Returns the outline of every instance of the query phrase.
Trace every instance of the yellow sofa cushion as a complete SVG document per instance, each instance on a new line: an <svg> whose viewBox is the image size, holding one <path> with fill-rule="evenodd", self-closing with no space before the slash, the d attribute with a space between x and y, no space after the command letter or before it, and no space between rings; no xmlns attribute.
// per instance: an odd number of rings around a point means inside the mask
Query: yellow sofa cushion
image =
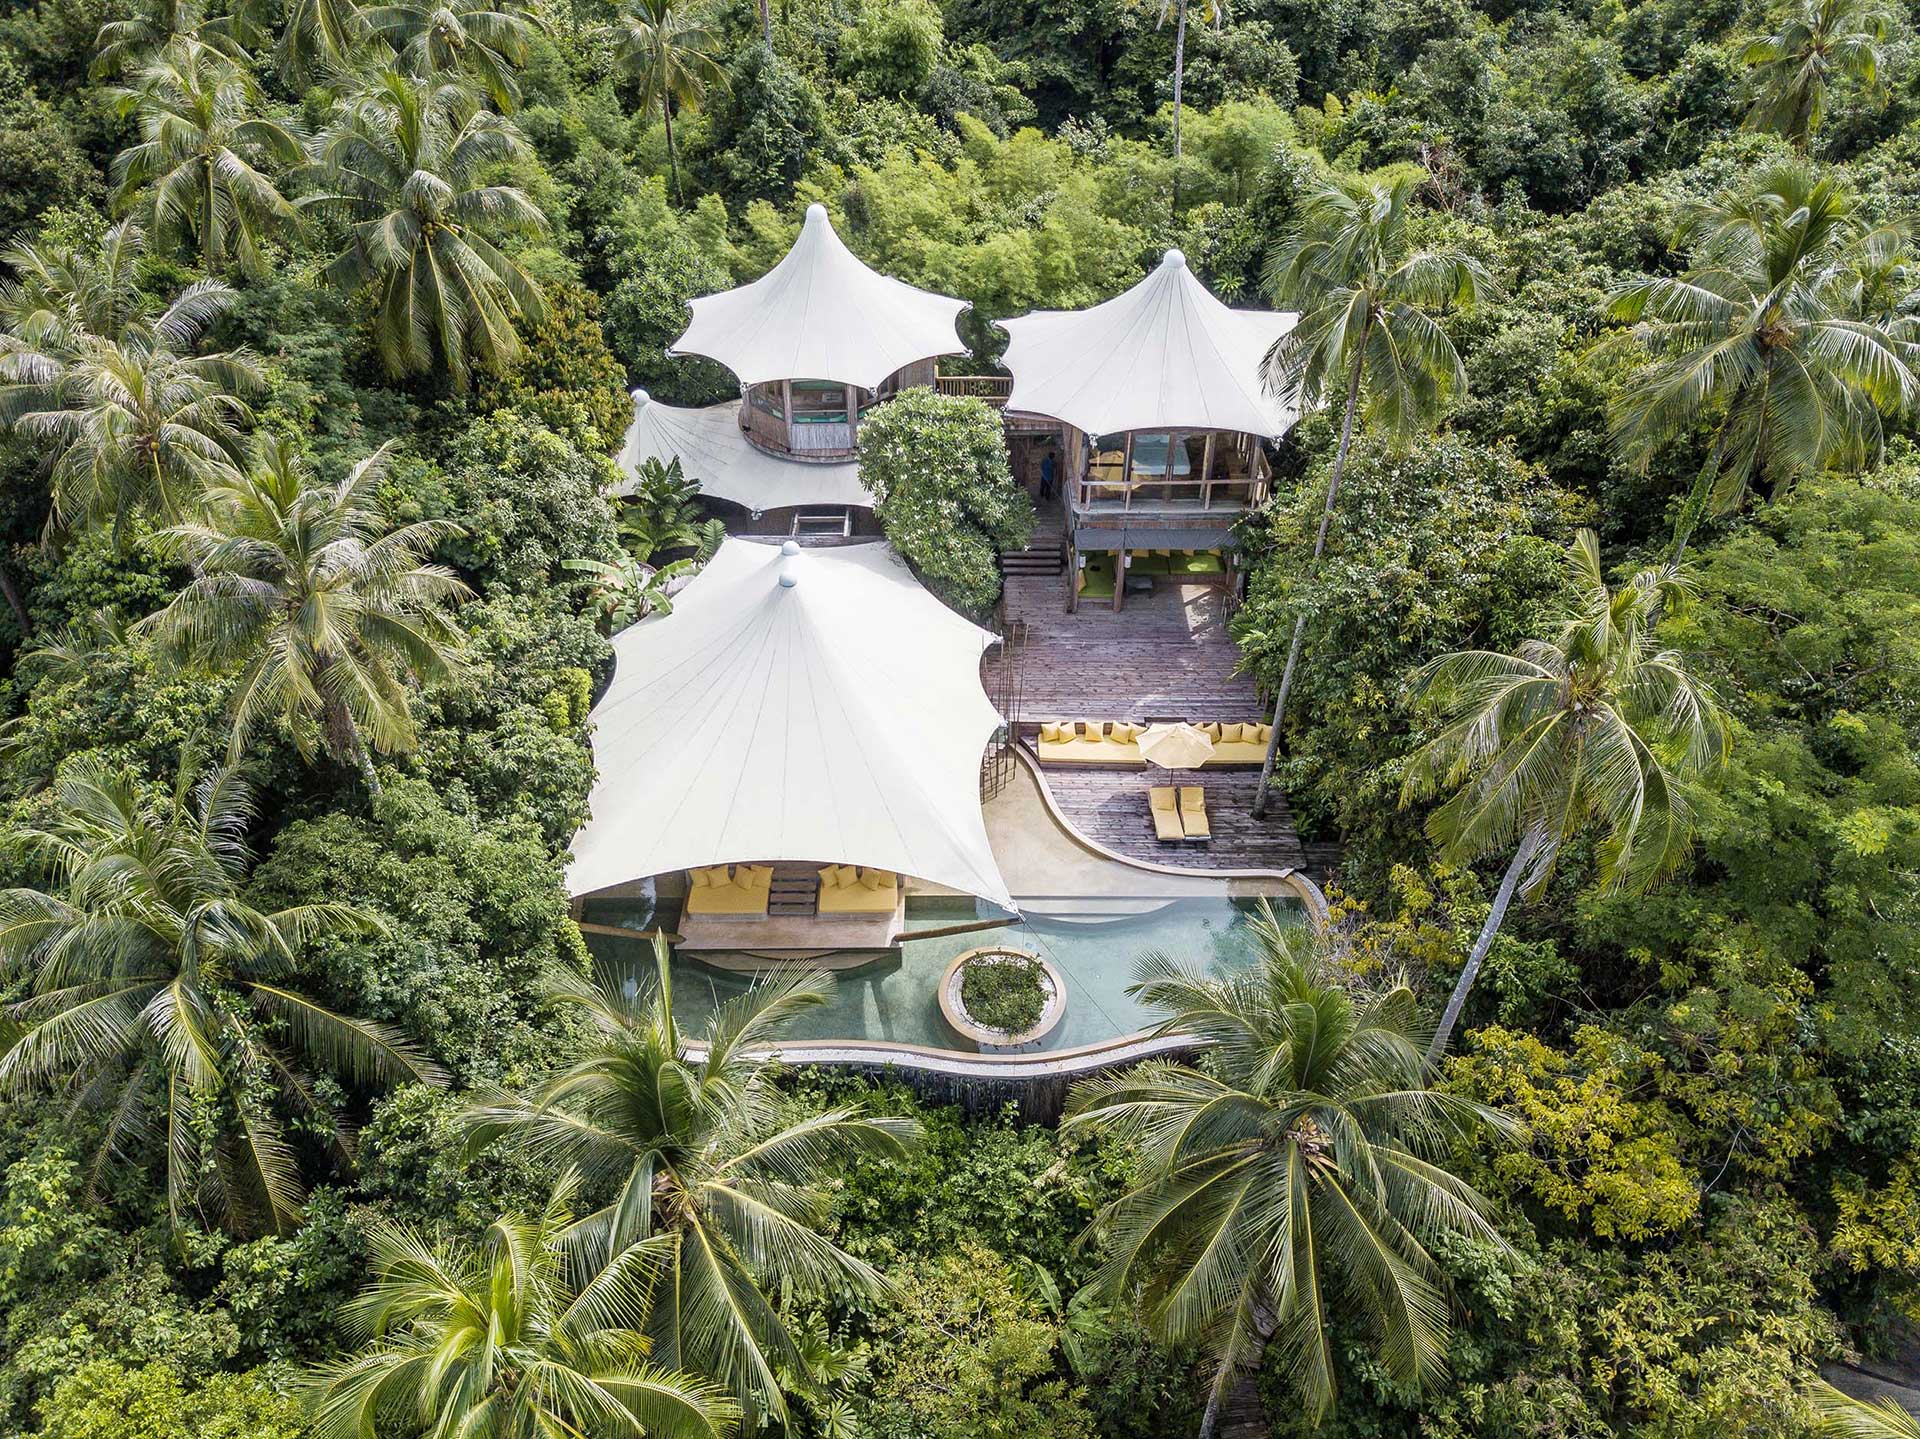
<svg viewBox="0 0 1920 1439"><path fill-rule="evenodd" d="M852 865L841 865L836 867L836 871L838 878L838 888L845 889L852 889L858 885L859 877L859 871L857 867Z"/></svg>
<svg viewBox="0 0 1920 1439"><path fill-rule="evenodd" d="M686 911L690 915L711 915L741 917L765 915L769 897L764 889L749 889L733 883L713 884L691 891L688 897Z"/></svg>
<svg viewBox="0 0 1920 1439"><path fill-rule="evenodd" d="M819 884L822 890L829 890L838 888L840 884L838 866L828 866L818 869Z"/></svg>
<svg viewBox="0 0 1920 1439"><path fill-rule="evenodd" d="M1109 737L1112 741L1124 744L1136 742L1143 726L1123 721L1114 721L1109 727Z"/></svg>
<svg viewBox="0 0 1920 1439"><path fill-rule="evenodd" d="M1063 734L1064 727L1060 722L1046 721L1040 724L1040 738L1042 742L1053 743L1060 742L1069 736Z"/></svg>
<svg viewBox="0 0 1920 1439"><path fill-rule="evenodd" d="M1088 741L1099 742L1104 738L1104 722L1092 720L1081 720L1080 725L1082 737Z"/></svg>
<svg viewBox="0 0 1920 1439"><path fill-rule="evenodd" d="M891 889L895 878L892 872L881 869L866 868L861 875L861 883L868 890Z"/></svg>

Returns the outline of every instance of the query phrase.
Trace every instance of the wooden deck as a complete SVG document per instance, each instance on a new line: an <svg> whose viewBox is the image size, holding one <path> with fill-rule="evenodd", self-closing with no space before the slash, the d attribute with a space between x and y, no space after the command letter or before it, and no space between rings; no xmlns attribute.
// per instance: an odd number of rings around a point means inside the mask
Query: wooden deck
<svg viewBox="0 0 1920 1439"><path fill-rule="evenodd" d="M1226 592L1218 586L1157 579L1152 593L1131 595L1118 613L1105 603L1087 603L1071 614L1065 612L1067 576L1011 576L1007 578L1004 605L1008 632L1018 637L1014 655L1022 681L1021 719L1179 719L1241 722L1261 719L1266 710L1251 679L1232 675L1237 652L1225 625Z"/></svg>
<svg viewBox="0 0 1920 1439"><path fill-rule="evenodd" d="M1219 586L1158 580L1152 594L1131 595L1118 613L1102 602L1065 612L1066 577L1008 575L1003 610L1018 678L1020 732L1030 741L1043 719L1246 721L1264 718L1267 709L1251 679L1232 673L1238 653L1226 628L1226 593ZM1273 794L1265 820L1255 820L1250 811L1260 775L1256 768L1169 772L1154 767L1113 769L1049 765L1042 770L1062 812L1087 838L1129 857L1200 870L1294 867L1321 882L1339 858L1334 846L1302 844L1283 794ZM1195 784L1206 788L1213 839L1208 845L1164 844L1156 840L1146 798L1151 784ZM982 665L988 692L998 698L1004 686L996 651Z"/></svg>
<svg viewBox="0 0 1920 1439"><path fill-rule="evenodd" d="M1176 867L1206 870L1260 868L1302 870L1317 881L1323 880L1338 854L1331 846L1304 844L1298 837L1284 794L1274 793L1265 819L1254 819L1250 808L1258 788L1259 770L1243 769L1170 772L1157 769L1108 769L1068 766L1043 766L1043 773L1059 807L1088 839L1127 856ZM1156 838L1147 800L1150 785L1199 785L1205 790L1212 841L1202 844L1161 842Z"/></svg>

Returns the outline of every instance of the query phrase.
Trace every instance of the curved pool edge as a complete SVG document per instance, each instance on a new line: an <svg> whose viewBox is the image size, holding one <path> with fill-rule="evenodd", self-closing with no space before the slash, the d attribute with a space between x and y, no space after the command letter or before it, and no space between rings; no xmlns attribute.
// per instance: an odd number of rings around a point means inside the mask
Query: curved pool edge
<svg viewBox="0 0 1920 1439"><path fill-rule="evenodd" d="M1124 1064L1193 1050L1199 1042L1187 1035L1155 1035L1146 1031L1071 1049L1021 1054L971 1053L901 1042L838 1040L801 1041L748 1048L747 1055L799 1065L903 1070L966 1079L1017 1080L1047 1080L1077 1077ZM704 1043L688 1041L681 1046L688 1060L704 1061L709 1047Z"/></svg>
<svg viewBox="0 0 1920 1439"><path fill-rule="evenodd" d="M1188 879L1260 879L1276 881L1289 888L1315 923L1323 926L1330 918L1330 908L1323 892L1309 877L1293 866L1278 870L1261 868L1201 869L1168 865L1135 857L1107 847L1080 830L1057 802L1042 767L1024 743L1015 743L1010 750L1034 781L1047 812L1057 826L1077 844L1104 859L1137 870Z"/></svg>

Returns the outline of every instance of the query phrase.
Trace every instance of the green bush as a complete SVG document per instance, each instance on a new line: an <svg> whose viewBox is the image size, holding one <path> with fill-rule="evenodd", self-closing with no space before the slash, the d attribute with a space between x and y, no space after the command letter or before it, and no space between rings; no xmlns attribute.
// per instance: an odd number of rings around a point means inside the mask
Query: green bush
<svg viewBox="0 0 1920 1439"><path fill-rule="evenodd" d="M1030 498L1012 481L998 414L984 402L915 387L869 412L859 428L860 479L875 501L875 514L889 540L939 596L964 613L982 615L992 606L1000 590L998 551L1024 548L1036 523Z"/></svg>

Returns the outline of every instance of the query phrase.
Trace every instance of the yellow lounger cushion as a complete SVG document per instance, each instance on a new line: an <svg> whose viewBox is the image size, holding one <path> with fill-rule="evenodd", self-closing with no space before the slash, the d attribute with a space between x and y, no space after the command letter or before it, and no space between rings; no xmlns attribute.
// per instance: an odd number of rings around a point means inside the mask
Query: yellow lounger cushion
<svg viewBox="0 0 1920 1439"><path fill-rule="evenodd" d="M859 871L855 866L849 865L836 866L836 871L838 878L838 887L842 889L850 889L857 886L859 878Z"/></svg>
<svg viewBox="0 0 1920 1439"><path fill-rule="evenodd" d="M840 887L840 879L838 867L834 866L829 866L818 869L820 886L822 890L831 890Z"/></svg>
<svg viewBox="0 0 1920 1439"><path fill-rule="evenodd" d="M1104 721L1082 720L1080 724L1082 735L1087 741L1100 742L1104 736Z"/></svg>
<svg viewBox="0 0 1920 1439"><path fill-rule="evenodd" d="M869 890L892 889L895 878L892 872L880 869L868 868L861 874L861 884Z"/></svg>

